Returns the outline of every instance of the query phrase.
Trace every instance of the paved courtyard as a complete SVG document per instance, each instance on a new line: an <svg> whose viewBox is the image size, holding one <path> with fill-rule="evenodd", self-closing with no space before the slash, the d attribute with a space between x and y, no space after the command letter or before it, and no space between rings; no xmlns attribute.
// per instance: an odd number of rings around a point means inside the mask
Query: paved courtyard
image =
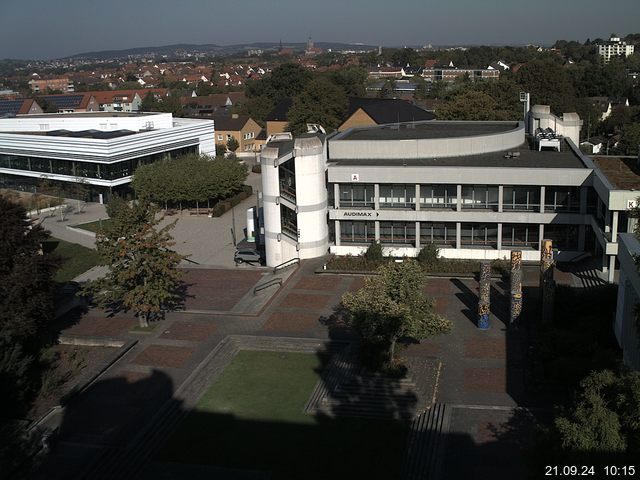
<svg viewBox="0 0 640 480"><path fill-rule="evenodd" d="M68 319L64 333L87 338L119 338L125 341L134 339L139 342L95 384L69 405L62 420L61 441L45 470L47 479L69 478L82 465L85 469L95 458L104 458L89 472L110 472L108 458L115 453L104 446L116 446L120 456L136 445L130 432L142 432L156 421L155 417L168 402L179 406L193 401L193 386L212 353L222 348L228 335L245 335L268 338L317 339L318 345L329 344L334 333L324 324L343 293L361 287L364 276L315 274L323 259L304 262L277 288L268 293L269 297L255 314L238 315L233 312L253 298L252 290L265 274L262 268L192 269L186 275L190 288L186 311L170 313L148 333L135 332L136 319L123 313L108 319L101 310L93 310L78 319ZM524 334L507 332L505 325L506 306L503 284L494 282L491 329L479 331L475 325L477 282L472 279L431 278L425 287L425 294L434 299L437 311L453 321L452 333L407 346L404 354L418 357L437 357L442 364L435 402L450 405L451 418L446 433L446 453L443 457L444 478L464 478L474 468L491 473L498 479L502 473L520 479L520 450L512 448L507 440L517 407L529 403L523 386ZM111 464L126 465L124 460L112 460ZM143 456L146 462L154 453L150 451ZM526 436L527 426L518 430ZM150 442L145 448L152 450L154 443ZM461 461L460 451L468 452Z"/></svg>

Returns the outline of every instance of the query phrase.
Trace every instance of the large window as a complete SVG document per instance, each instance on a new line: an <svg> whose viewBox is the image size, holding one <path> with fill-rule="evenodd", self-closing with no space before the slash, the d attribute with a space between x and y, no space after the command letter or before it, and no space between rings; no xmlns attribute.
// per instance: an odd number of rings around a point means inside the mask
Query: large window
<svg viewBox="0 0 640 480"><path fill-rule="evenodd" d="M539 211L540 207L540 187L530 186L505 186L503 189L503 210L526 211Z"/></svg>
<svg viewBox="0 0 640 480"><path fill-rule="evenodd" d="M464 223L463 222L461 233L461 242L462 246L472 246L497 248L497 224Z"/></svg>
<svg viewBox="0 0 640 480"><path fill-rule="evenodd" d="M280 195L283 197L295 202L296 198L295 166L295 161L292 159L279 166Z"/></svg>
<svg viewBox="0 0 640 480"><path fill-rule="evenodd" d="M281 223L282 233L297 241L299 234L297 224L297 214L292 210L285 206L281 204L280 206L281 214Z"/></svg>
<svg viewBox="0 0 640 480"><path fill-rule="evenodd" d="M545 192L545 211L552 212L579 212L579 187L546 187Z"/></svg>
<svg viewBox="0 0 640 480"><path fill-rule="evenodd" d="M380 222L380 243L391 245L415 245L415 222Z"/></svg>
<svg viewBox="0 0 640 480"><path fill-rule="evenodd" d="M476 185L462 186L462 209L485 209L497 211L498 209L498 186Z"/></svg>
<svg viewBox="0 0 640 480"><path fill-rule="evenodd" d="M374 184L340 184L340 205L342 208L347 207L368 207L373 208L375 204L374 201Z"/></svg>
<svg viewBox="0 0 640 480"><path fill-rule="evenodd" d="M503 224L502 231L502 247L508 247L527 248L538 249L539 245L539 225L523 224Z"/></svg>
<svg viewBox="0 0 640 480"><path fill-rule="evenodd" d="M544 237L552 240L553 244L553 248L564 250L577 251L578 247L578 227L574 225L564 225L552 224L544 226Z"/></svg>
<svg viewBox="0 0 640 480"><path fill-rule="evenodd" d="M379 184L379 204L380 208L415 208L415 184L395 184L391 185L385 184Z"/></svg>
<svg viewBox="0 0 640 480"><path fill-rule="evenodd" d="M438 223L420 222L420 241L421 245L425 245L431 243L438 246L451 247L456 247L456 223Z"/></svg>
<svg viewBox="0 0 640 480"><path fill-rule="evenodd" d="M342 244L371 244L375 239L375 222L344 221L340 221L340 240Z"/></svg>
<svg viewBox="0 0 640 480"><path fill-rule="evenodd" d="M455 209L457 202L457 185L420 185L420 208L427 208Z"/></svg>

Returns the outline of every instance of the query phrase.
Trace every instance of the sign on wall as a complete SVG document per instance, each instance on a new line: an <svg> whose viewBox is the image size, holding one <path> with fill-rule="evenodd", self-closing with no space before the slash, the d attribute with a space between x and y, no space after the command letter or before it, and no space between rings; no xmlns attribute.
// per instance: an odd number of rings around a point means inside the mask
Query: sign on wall
<svg viewBox="0 0 640 480"><path fill-rule="evenodd" d="M637 200L627 200L627 209L632 209L637 207Z"/></svg>
<svg viewBox="0 0 640 480"><path fill-rule="evenodd" d="M359 174L355 173L353 174L351 174L351 181L354 182L358 182L359 180Z"/></svg>

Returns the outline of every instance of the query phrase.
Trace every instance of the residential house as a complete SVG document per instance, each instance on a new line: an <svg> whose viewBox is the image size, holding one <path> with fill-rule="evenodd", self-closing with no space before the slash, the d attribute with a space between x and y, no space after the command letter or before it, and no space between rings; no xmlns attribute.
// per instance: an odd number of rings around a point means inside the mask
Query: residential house
<svg viewBox="0 0 640 480"><path fill-rule="evenodd" d="M74 92L74 88L73 84L68 77L60 77L62 78L42 79L33 79L28 82L31 89L34 93L46 93L48 90L51 91Z"/></svg>
<svg viewBox="0 0 640 480"><path fill-rule="evenodd" d="M233 137L238 141L239 147L235 153L239 155L260 151L256 144L256 138L260 133L262 129L259 124L248 116L242 116L234 114L230 116L213 116L215 128L216 140L216 144L225 144Z"/></svg>
<svg viewBox="0 0 640 480"><path fill-rule="evenodd" d="M182 97L181 101L184 113L189 116L211 116L215 114L220 114L226 111L233 106L241 106L245 100L245 96L244 92L229 92L229 93L206 95L208 96Z"/></svg>
<svg viewBox="0 0 640 480"><path fill-rule="evenodd" d="M98 103L100 111L115 112L134 112L139 111L144 97L150 93L159 98L168 96L168 89L146 89L144 90L123 90L109 91L87 92L93 95Z"/></svg>
<svg viewBox="0 0 640 480"><path fill-rule="evenodd" d="M18 115L39 114L43 113L42 109L34 99L24 98L20 99L12 99L0 100L0 117L9 117Z"/></svg>
<svg viewBox="0 0 640 480"><path fill-rule="evenodd" d="M94 95L88 92L83 93L58 94L52 95L45 95L39 98L44 99L47 103L55 105L58 109L58 113L72 113L95 112L100 111L99 105Z"/></svg>
<svg viewBox="0 0 640 480"><path fill-rule="evenodd" d="M404 100L398 99L358 98L350 98L346 118L344 122L338 127L338 131L344 131L350 128L359 127L369 127L377 125L433 120L435 115Z"/></svg>
<svg viewBox="0 0 640 480"><path fill-rule="evenodd" d="M612 57L622 56L627 57L634 54L634 44L628 44L615 35L611 35L610 40L598 45L598 53L602 58L605 63L609 63Z"/></svg>

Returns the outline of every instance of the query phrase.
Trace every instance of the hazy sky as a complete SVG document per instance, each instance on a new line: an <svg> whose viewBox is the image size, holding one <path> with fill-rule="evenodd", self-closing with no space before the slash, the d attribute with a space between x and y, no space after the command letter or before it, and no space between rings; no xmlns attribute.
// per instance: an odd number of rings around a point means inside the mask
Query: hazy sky
<svg viewBox="0 0 640 480"><path fill-rule="evenodd" d="M389 46L435 44L550 44L559 39L583 41L587 38L607 37L613 32L623 35L640 31L640 0L457 0L247 0L241 1L193 0L0 0L0 58L55 58L82 52L184 43L212 43L224 45L260 41L304 42L310 36L316 41L356 42Z"/></svg>

